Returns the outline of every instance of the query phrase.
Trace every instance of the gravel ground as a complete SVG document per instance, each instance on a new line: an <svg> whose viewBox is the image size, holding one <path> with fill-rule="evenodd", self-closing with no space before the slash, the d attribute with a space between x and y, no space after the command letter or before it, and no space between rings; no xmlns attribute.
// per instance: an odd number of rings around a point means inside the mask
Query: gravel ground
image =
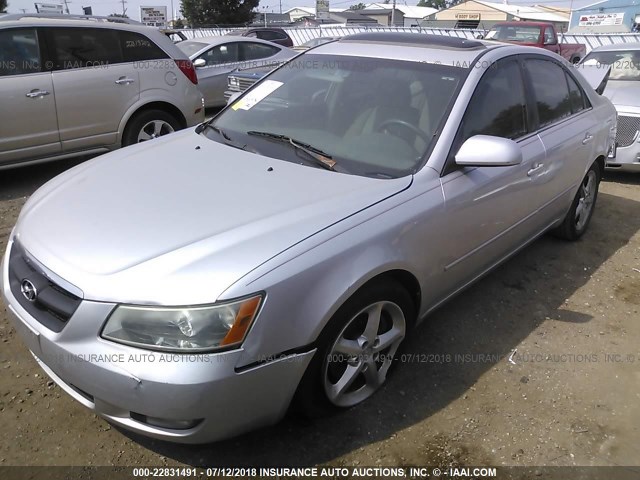
<svg viewBox="0 0 640 480"><path fill-rule="evenodd" d="M317 422L289 416L278 425L231 440L203 446L180 446L139 437L109 425L66 395L38 367L9 324L4 306L0 305L0 416L4 432L0 439L0 465L117 465L282 466L327 464L336 466L463 465L602 465L640 465L640 314L640 176L607 175L601 186L598 205L588 234L578 243L567 243L548 236L540 239L502 267L433 314L409 342L401 364L383 390L361 406ZM65 162L0 172L0 249L4 250L8 235L25 200L39 185L76 162Z"/></svg>

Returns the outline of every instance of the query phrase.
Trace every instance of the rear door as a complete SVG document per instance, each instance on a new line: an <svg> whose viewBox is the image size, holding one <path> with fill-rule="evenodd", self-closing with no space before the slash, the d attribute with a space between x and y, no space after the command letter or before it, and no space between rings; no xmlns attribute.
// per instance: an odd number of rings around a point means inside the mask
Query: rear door
<svg viewBox="0 0 640 480"><path fill-rule="evenodd" d="M71 151L100 146L112 145L117 142L118 127L125 114L139 98L139 75L135 62L126 62L118 30L106 28L66 27L48 27L47 32L48 45L53 67L53 83L56 93L56 99L61 142L64 151Z"/></svg>
<svg viewBox="0 0 640 480"><path fill-rule="evenodd" d="M36 28L11 28L0 30L0 99L3 117L0 121L0 165L14 162L52 155L60 152L61 148L58 130L54 90L50 73L43 70Z"/></svg>
<svg viewBox="0 0 640 480"><path fill-rule="evenodd" d="M541 169L537 174L542 190L551 203L547 207L555 217L563 217L570 205L578 182L582 179L587 165L595 159L594 146L594 134L600 129L595 116L591 114L591 107L587 98L570 70L549 58L535 56L526 58L524 64L532 99L531 109L536 118L538 134L545 148L546 156Z"/></svg>

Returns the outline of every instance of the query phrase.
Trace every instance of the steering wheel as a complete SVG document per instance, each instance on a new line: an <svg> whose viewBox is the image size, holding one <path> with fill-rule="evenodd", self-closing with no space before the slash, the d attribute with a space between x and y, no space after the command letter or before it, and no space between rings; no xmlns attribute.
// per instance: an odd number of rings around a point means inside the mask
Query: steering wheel
<svg viewBox="0 0 640 480"><path fill-rule="evenodd" d="M408 122L398 119L388 119L383 122L378 126L377 130L380 131L384 130L385 127L391 125L398 125L407 129L421 138L428 144L431 142L431 137L426 133L416 127Z"/></svg>

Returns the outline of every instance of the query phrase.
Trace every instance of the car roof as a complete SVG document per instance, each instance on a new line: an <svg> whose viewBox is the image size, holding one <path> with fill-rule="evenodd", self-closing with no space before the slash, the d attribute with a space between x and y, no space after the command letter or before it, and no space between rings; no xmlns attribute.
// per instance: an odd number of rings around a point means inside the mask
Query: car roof
<svg viewBox="0 0 640 480"><path fill-rule="evenodd" d="M217 45L223 43L229 43L230 41L241 42L261 43L279 47L277 48L282 48L282 46L269 41L264 40L252 37L248 37L229 35L223 35L219 36L197 37L187 40L190 42L197 42L206 44L211 45Z"/></svg>
<svg viewBox="0 0 640 480"><path fill-rule="evenodd" d="M438 64L469 67L475 59L492 49L503 48L505 44L465 39L453 37L417 33L383 32L367 32L343 37L337 41L319 45L311 51L315 54L324 54L396 59L410 61L430 62Z"/></svg>
<svg viewBox="0 0 640 480"><path fill-rule="evenodd" d="M593 49L592 52L609 51L633 51L640 50L640 42L632 42L628 43L623 43L606 45L598 47Z"/></svg>

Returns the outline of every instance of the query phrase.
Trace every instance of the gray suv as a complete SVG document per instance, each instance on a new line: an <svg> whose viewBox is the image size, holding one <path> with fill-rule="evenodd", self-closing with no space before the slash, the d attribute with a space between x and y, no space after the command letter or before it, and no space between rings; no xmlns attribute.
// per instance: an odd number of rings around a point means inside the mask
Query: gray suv
<svg viewBox="0 0 640 480"><path fill-rule="evenodd" d="M195 70L188 58L159 30L143 26L86 20L7 16L0 20L0 95L4 117L0 125L0 168L79 155L100 153L154 138L202 122L204 118L203 98L198 89Z"/></svg>

